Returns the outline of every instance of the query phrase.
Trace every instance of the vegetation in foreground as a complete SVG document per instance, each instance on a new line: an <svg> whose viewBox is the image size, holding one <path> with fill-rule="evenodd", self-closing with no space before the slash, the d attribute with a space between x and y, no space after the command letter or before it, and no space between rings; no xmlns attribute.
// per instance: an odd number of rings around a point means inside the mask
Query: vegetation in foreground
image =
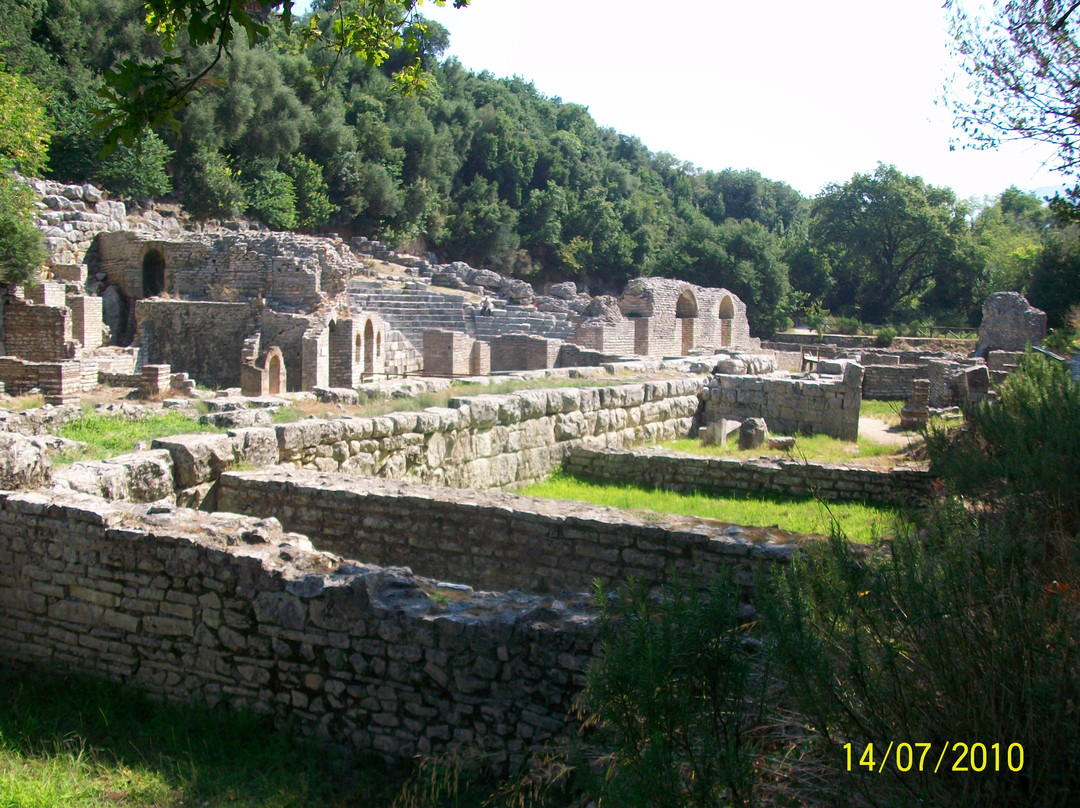
<svg viewBox="0 0 1080 808"><path fill-rule="evenodd" d="M265 719L244 713L156 703L130 689L87 678L24 673L0 670L0 805L21 808L94 808L111 805L151 808L210 806L217 808L341 808L359 805L387 805L404 776L374 760L356 761L314 743L298 741L295 734L274 731Z"/></svg>
<svg viewBox="0 0 1080 808"><path fill-rule="evenodd" d="M716 496L705 494L683 494L631 485L603 484L584 481L563 473L557 473L543 481L526 486L516 492L524 495L584 502L630 510L701 517L747 526L773 527L801 533L827 535L834 523L839 524L854 541L869 542L891 534L897 512L889 507L847 502L825 504L817 501L763 497Z"/></svg>

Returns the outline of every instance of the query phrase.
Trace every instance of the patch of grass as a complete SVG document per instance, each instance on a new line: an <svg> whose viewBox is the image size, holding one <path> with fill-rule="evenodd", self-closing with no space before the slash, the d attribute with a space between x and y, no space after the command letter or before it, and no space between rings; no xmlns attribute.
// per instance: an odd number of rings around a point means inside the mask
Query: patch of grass
<svg viewBox="0 0 1080 808"><path fill-rule="evenodd" d="M34 395L21 395L12 397L3 403L3 408L13 412L18 412L34 408L40 407L44 405L44 395L40 394Z"/></svg>
<svg viewBox="0 0 1080 808"><path fill-rule="evenodd" d="M824 504L818 501L752 496L721 496L705 494L684 494L626 484L603 484L584 481L562 473L558 473L542 481L527 486L515 492L523 495L584 502L630 510L641 510L714 519L745 526L775 527L796 532L828 535L834 520L852 541L869 542L891 533L897 512L889 507L848 502Z"/></svg>
<svg viewBox="0 0 1080 808"><path fill-rule="evenodd" d="M137 443L150 441L154 438L178 434L205 432L225 432L220 428L201 424L189 417L176 412L162 412L145 418L129 419L117 416L89 413L62 426L58 431L62 437L86 443L86 449L76 455L66 454L56 460L60 464L84 460L98 460L132 451Z"/></svg>
<svg viewBox="0 0 1080 808"><path fill-rule="evenodd" d="M683 453L706 456L728 457L735 459L752 459L764 456L787 457L825 463L848 463L873 458L884 458L897 454L899 448L861 439L856 443L842 441L825 435L801 436L796 436L796 447L789 452L761 448L749 450L739 450L736 436L730 437L728 446L703 446L699 439L687 438L662 443L662 448Z"/></svg>
<svg viewBox="0 0 1080 808"><path fill-rule="evenodd" d="M904 405L904 401L892 401L865 399L861 401L860 417L872 417L883 421L890 426L898 426L900 422L900 412Z"/></svg>
<svg viewBox="0 0 1080 808"><path fill-rule="evenodd" d="M311 742L298 742L295 733L273 731L268 720L250 714L157 703L129 689L93 679L0 671L0 805L22 808L96 808L110 804L142 808L171 806L222 806L230 808L340 808L357 805L388 805L405 774L373 760L359 761Z"/></svg>

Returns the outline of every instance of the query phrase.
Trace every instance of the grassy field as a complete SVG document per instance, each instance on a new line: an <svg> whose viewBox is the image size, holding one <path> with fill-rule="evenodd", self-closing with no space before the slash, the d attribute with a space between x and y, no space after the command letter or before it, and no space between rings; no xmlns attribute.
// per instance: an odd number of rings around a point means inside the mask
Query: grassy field
<svg viewBox="0 0 1080 808"><path fill-rule="evenodd" d="M577 501L637 511L648 511L709 518L746 526L777 527L781 529L805 533L829 534L834 520L851 541L868 542L891 533L897 514L892 508L858 503L831 503L826 505L818 501L755 497L718 496L703 494L684 494L629 485L603 484L588 482L560 473L519 490L515 493L546 498Z"/></svg>
<svg viewBox="0 0 1080 808"><path fill-rule="evenodd" d="M388 806L404 780L405 771L391 770L376 760L356 761L310 742L298 742L295 733L275 732L264 719L248 714L158 704L131 690L92 679L18 673L0 670L0 806L7 808L97 808L120 805L129 808L179 808L183 806L213 806L217 808L344 808L348 806Z"/></svg>

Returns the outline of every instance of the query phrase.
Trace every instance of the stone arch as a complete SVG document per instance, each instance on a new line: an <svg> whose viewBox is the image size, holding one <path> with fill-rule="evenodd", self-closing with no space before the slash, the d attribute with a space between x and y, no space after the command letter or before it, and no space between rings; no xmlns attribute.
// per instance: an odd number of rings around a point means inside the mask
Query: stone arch
<svg viewBox="0 0 1080 808"><path fill-rule="evenodd" d="M267 360L266 370L267 374L267 391L269 395L279 395L285 392L284 368L280 352L271 352Z"/></svg>
<svg viewBox="0 0 1080 808"><path fill-rule="evenodd" d="M364 375L366 379L371 380L374 378L375 368L375 353L376 345L375 330L371 319L367 318L363 334L364 349L363 358Z"/></svg>
<svg viewBox="0 0 1080 808"><path fill-rule="evenodd" d="M142 298L156 297L165 291L165 268L166 264L165 257L159 249L150 248L144 255L142 263Z"/></svg>
<svg viewBox="0 0 1080 808"><path fill-rule="evenodd" d="M721 300L719 306L720 334L720 347L729 347L732 343L732 333L735 314L735 308L733 300L730 295L724 295Z"/></svg>
<svg viewBox="0 0 1080 808"><path fill-rule="evenodd" d="M339 322L333 318L328 325L328 352L329 356L328 383L330 387L338 387L349 388L353 386L352 368L353 362L353 347L348 321Z"/></svg>
<svg viewBox="0 0 1080 808"><path fill-rule="evenodd" d="M698 305L697 300L691 289L687 288L683 290L676 302L675 316L681 327L681 351L683 355L689 354L695 345L695 326L698 315Z"/></svg>

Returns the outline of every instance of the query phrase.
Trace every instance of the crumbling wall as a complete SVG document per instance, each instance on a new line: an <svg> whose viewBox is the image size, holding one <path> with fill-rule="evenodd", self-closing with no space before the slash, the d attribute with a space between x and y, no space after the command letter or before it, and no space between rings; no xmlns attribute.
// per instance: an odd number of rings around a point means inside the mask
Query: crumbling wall
<svg viewBox="0 0 1080 808"><path fill-rule="evenodd" d="M3 303L4 349L7 354L32 362L48 362L74 358L76 347L72 340L71 311L65 306L41 305L12 296L6 296Z"/></svg>
<svg viewBox="0 0 1080 808"><path fill-rule="evenodd" d="M522 764L526 747L568 741L578 731L572 702L584 685L583 672L594 651L597 629L595 617L537 597L475 596L447 610L426 595L437 586L400 568L378 569L314 550L304 537L285 533L271 520L122 504L76 495L0 494L0 653L8 664L35 665L105 676L171 700L248 708L353 748L400 761L475 744L497 766L513 769Z"/></svg>
<svg viewBox="0 0 1080 808"><path fill-rule="evenodd" d="M1047 322L1045 312L1031 306L1023 296L1016 292L998 292L989 296L983 305L983 318L979 327L979 339L975 351L976 356L985 357L991 351L997 350L1010 351L1023 351L1027 346L1040 344L1046 335Z"/></svg>
<svg viewBox="0 0 1080 808"><path fill-rule="evenodd" d="M863 368L859 365L847 362L843 376L811 374L802 378L776 374L765 377L755 376L719 375L711 377L701 394L703 405L702 425L710 424L722 418L741 420L753 417L764 418L770 430L777 433L827 434L842 440L855 441L858 435L858 420L862 397Z"/></svg>

